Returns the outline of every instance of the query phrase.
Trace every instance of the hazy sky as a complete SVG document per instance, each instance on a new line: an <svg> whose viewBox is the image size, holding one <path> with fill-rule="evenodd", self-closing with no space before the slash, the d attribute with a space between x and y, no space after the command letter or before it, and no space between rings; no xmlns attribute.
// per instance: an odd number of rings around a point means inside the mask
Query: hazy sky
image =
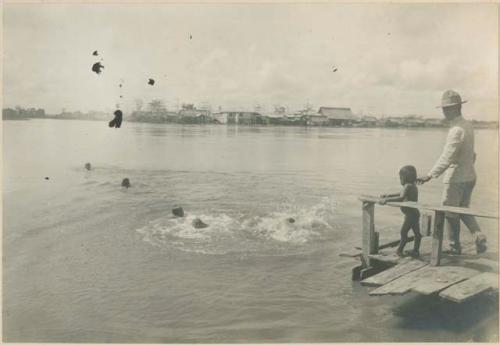
<svg viewBox="0 0 500 345"><path fill-rule="evenodd" d="M469 101L463 111L471 119L496 119L498 104L498 12L495 4L392 5L388 4L169 4L125 5L83 4L4 4L4 54L3 67L4 107L17 105L44 108L50 113L66 110L111 110L122 99L121 105L126 111L135 108L135 99L140 98L146 103L155 98L163 98L170 107L179 102L210 102L213 108L250 109L258 103L270 111L275 103L286 105L291 109L300 109L308 100L313 106L347 106L358 112L382 114L422 114L428 116L441 116L437 106L443 91L450 88L457 90ZM101 58L105 67L101 76L93 73L90 66ZM156 80L154 87L147 84L148 77ZM91 56L94 50L99 50L100 57ZM117 87L123 80L123 89Z"/></svg>

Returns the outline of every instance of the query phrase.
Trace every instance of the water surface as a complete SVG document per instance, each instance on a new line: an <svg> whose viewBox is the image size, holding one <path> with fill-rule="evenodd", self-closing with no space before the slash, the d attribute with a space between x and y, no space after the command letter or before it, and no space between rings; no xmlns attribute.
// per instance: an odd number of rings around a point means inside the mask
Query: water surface
<svg viewBox="0 0 500 345"><path fill-rule="evenodd" d="M398 169L403 165L414 164L421 173L427 172L439 155L446 136L446 130L367 129L217 126L185 126L161 124L124 123L122 129L111 129L103 122L49 120L3 121L3 222L4 280L3 319L4 341L13 342L272 342L409 341L457 341L498 339L497 302L486 296L459 307L432 297L409 295L401 297L368 297L368 289L350 281L351 269L358 262L338 255L360 244L360 194L379 194L399 190ZM473 206L493 212L498 209L498 143L496 130L477 130L476 139L478 182L473 198ZM376 221L383 241L396 239L401 216L398 209L377 207ZM419 189L422 202L439 203L442 185L438 180ZM496 222L479 220L492 244L498 242ZM173 219L170 209L180 204L188 215L183 219ZM207 229L192 229L191 222L197 216L210 225ZM127 190L120 187L121 180L128 176L133 186ZM89 161L94 168L89 172L82 167ZM470 243L470 236L464 231L464 243ZM297 221L291 225L286 219L292 217Z"/></svg>

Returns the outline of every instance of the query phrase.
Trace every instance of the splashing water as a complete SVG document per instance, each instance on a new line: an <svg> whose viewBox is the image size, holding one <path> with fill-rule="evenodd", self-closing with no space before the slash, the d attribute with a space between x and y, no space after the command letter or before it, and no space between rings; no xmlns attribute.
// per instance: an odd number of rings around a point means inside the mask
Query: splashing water
<svg viewBox="0 0 500 345"><path fill-rule="evenodd" d="M143 240L159 247L172 247L185 251L207 254L221 254L238 251L264 251L268 252L273 249L283 249L283 245L290 250L320 239L335 229L333 214L333 203L330 198L325 198L318 204L310 208L299 208L290 203L279 205L278 210L262 215L256 215L219 213L212 214L206 211L196 214L190 214L185 217L179 218L170 216L152 220L145 226L136 231L143 236ZM205 223L209 225L207 228L197 229L193 227L192 223L195 218L199 218ZM294 221L290 222L291 217Z"/></svg>

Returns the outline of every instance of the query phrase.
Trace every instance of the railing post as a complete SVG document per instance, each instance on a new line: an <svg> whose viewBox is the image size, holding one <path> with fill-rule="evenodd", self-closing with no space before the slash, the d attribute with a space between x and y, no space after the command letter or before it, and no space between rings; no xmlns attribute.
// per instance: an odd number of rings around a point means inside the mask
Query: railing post
<svg viewBox="0 0 500 345"><path fill-rule="evenodd" d="M432 237L432 242L431 257L430 262L431 266L439 266L442 254L442 249L443 235L445 215L444 211L435 211L434 216L434 225Z"/></svg>
<svg viewBox="0 0 500 345"><path fill-rule="evenodd" d="M375 238L374 215L374 202L363 202L362 205L362 255L363 263L365 267L370 267L370 260L368 256L369 254L373 254L376 252L375 243Z"/></svg>
<svg viewBox="0 0 500 345"><path fill-rule="evenodd" d="M433 227L432 222L432 215L427 212L422 212L420 220L421 230L422 236L431 236Z"/></svg>

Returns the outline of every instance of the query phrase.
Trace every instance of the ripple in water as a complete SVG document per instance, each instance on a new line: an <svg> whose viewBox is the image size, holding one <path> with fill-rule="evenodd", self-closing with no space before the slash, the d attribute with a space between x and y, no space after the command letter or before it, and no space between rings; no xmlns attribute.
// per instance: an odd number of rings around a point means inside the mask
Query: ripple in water
<svg viewBox="0 0 500 345"><path fill-rule="evenodd" d="M308 245L316 242L335 229L333 214L333 203L330 198L325 198L318 204L310 208L298 208L289 204L283 205L276 210L264 215L256 215L202 212L197 214L189 214L182 218L178 218L171 216L152 220L142 228L137 229L138 233L142 235L143 240L155 246L163 248L174 248L179 250L204 254L224 254L232 252L250 252L269 255L279 255L296 254L306 249ZM192 226L192 221L198 217L210 226L198 230ZM290 217L294 219L293 223L289 221Z"/></svg>

